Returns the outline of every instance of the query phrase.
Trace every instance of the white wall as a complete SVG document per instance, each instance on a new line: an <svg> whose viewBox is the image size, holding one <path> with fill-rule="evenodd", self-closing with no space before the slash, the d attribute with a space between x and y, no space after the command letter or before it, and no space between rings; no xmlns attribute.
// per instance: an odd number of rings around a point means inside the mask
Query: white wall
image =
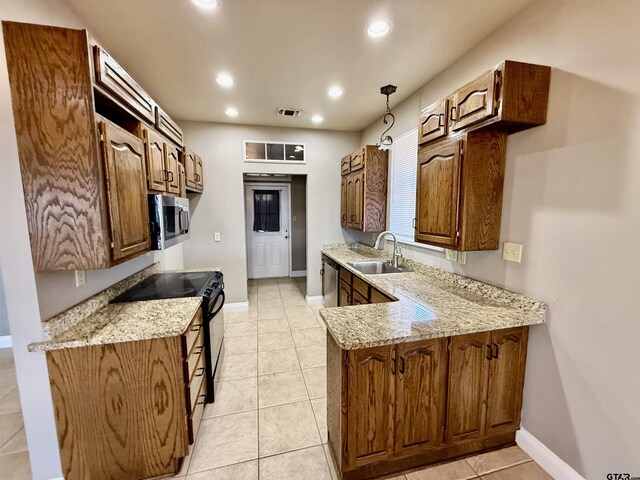
<svg viewBox="0 0 640 480"><path fill-rule="evenodd" d="M321 295L320 271L321 263L320 250L323 243L353 241L348 233L343 234L339 225L340 180L339 161L343 155L357 147L360 136L356 133L234 125L199 122L180 122L185 135L186 143L202 157L204 164L205 192L192 202L192 225L191 240L184 248L185 267L220 266L225 276L225 291L228 303L243 302L247 300L246 278L246 251L244 211L243 173L279 173L307 175L307 251L308 295ZM307 165L299 165L244 163L242 157L242 143L244 139L282 141L294 143L306 143ZM221 242L213 242L213 232L221 232Z"/></svg>
<svg viewBox="0 0 640 480"><path fill-rule="evenodd" d="M640 306L637 241L640 236L640 60L640 2L620 0L615 2L539 0L393 110L397 117L396 136L417 126L418 111L505 58L553 66L547 125L510 136L508 140L501 239L524 243L523 264L502 262L500 252L468 253L466 265L451 265L438 253L409 253L412 257L547 301L550 307L549 324L531 328L522 425L587 479L604 479L609 471L640 475L640 412L637 407L640 396L638 348L640 341ZM377 122L363 132L363 144L378 140L382 123Z"/></svg>

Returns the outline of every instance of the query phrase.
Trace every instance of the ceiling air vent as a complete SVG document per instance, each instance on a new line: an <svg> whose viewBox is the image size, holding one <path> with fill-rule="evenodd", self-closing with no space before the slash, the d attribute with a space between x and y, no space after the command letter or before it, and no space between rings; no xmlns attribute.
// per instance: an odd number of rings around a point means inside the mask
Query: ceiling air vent
<svg viewBox="0 0 640 480"><path fill-rule="evenodd" d="M294 117L300 117L303 110L291 108L283 108L281 107L277 109L277 115L283 116Z"/></svg>

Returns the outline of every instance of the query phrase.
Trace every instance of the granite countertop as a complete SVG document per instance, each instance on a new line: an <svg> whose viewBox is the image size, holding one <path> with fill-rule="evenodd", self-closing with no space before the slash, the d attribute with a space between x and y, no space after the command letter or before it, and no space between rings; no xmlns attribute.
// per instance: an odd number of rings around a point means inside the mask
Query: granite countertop
<svg viewBox="0 0 640 480"><path fill-rule="evenodd" d="M48 320L43 322L43 327L47 340L30 344L29 351L42 351L143 340L181 335L199 310L202 301L202 297L193 297L117 303L108 303L114 298L151 274L159 273L157 265L153 265L112 286ZM201 269L175 270L170 272L213 271L217 268L199 268Z"/></svg>
<svg viewBox="0 0 640 480"><path fill-rule="evenodd" d="M336 244L323 247L322 253L333 259L346 269L397 301L393 302L321 309L320 313L330 333L340 348L349 350L486 331L544 323L546 319L547 305L543 302L494 286L408 260L407 264L414 272L374 275L365 275L351 267L348 262L388 259L388 254L367 247L349 248L345 245Z"/></svg>

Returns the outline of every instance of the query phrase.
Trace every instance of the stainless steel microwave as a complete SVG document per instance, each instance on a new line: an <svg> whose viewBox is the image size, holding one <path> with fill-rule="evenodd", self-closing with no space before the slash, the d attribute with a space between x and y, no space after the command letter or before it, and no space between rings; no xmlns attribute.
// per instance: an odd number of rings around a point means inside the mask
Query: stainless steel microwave
<svg viewBox="0 0 640 480"><path fill-rule="evenodd" d="M166 195L149 195L150 228L151 232L151 248L154 250L162 250L188 239L190 227L189 200L186 198L174 197Z"/></svg>

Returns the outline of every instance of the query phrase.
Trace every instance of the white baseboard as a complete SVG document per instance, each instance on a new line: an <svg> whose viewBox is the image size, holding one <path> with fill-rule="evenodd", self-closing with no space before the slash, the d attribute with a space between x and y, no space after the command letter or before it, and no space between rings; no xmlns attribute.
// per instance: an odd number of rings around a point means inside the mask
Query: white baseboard
<svg viewBox="0 0 640 480"><path fill-rule="evenodd" d="M543 469L555 480L585 480L583 477L529 432L522 428L516 432L516 442L521 449L526 453Z"/></svg>
<svg viewBox="0 0 640 480"><path fill-rule="evenodd" d="M229 303L225 303L224 308L223 306L223 311L231 312L232 311L247 311L249 308L249 303L250 302L246 301L245 302Z"/></svg>
<svg viewBox="0 0 640 480"><path fill-rule="evenodd" d="M12 348L12 337L9 335L5 336L0 336L0 349L7 348Z"/></svg>
<svg viewBox="0 0 640 480"><path fill-rule="evenodd" d="M307 294L306 299L306 303L309 305L314 305L323 304L324 299L322 295L312 296L308 296Z"/></svg>
<svg viewBox="0 0 640 480"><path fill-rule="evenodd" d="M305 270L298 270L296 271L291 271L290 277L303 277L307 276L307 271Z"/></svg>

